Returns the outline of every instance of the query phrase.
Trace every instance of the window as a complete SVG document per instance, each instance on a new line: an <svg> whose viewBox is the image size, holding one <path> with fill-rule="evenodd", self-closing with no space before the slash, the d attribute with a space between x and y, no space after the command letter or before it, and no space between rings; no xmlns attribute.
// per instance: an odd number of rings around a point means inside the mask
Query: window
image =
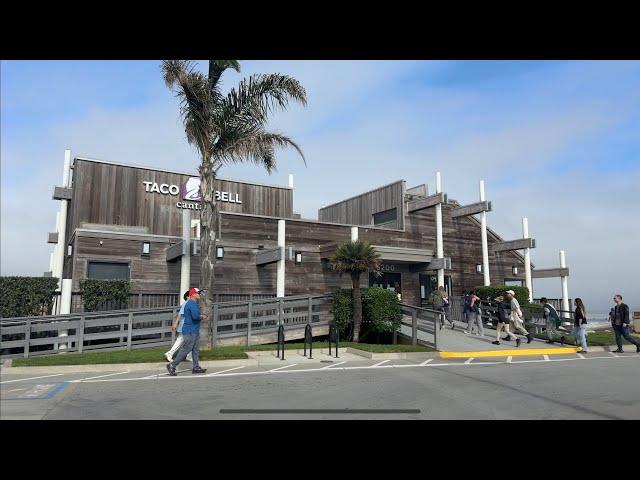
<svg viewBox="0 0 640 480"><path fill-rule="evenodd" d="M397 210L398 209L394 208L389 210L384 211L373 214L373 224L376 225L384 224L394 222L397 220Z"/></svg>
<svg viewBox="0 0 640 480"><path fill-rule="evenodd" d="M524 286L524 281L519 279L511 279L505 278L504 283L505 285L510 286Z"/></svg>
<svg viewBox="0 0 640 480"><path fill-rule="evenodd" d="M192 219L191 222L191 233L190 231L191 238L196 239L200 239L200 232L201 234L200 225L200 219Z"/></svg>
<svg viewBox="0 0 640 480"><path fill-rule="evenodd" d="M89 261L87 269L87 278L94 279L130 279L130 269L128 263L109 262Z"/></svg>

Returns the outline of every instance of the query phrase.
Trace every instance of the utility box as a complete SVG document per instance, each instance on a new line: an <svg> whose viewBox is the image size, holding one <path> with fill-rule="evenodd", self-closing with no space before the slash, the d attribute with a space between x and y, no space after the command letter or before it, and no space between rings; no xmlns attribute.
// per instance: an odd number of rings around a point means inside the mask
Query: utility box
<svg viewBox="0 0 640 480"><path fill-rule="evenodd" d="M632 315L632 319L631 324L632 322L632 328L635 333L640 333L640 311L634 311Z"/></svg>

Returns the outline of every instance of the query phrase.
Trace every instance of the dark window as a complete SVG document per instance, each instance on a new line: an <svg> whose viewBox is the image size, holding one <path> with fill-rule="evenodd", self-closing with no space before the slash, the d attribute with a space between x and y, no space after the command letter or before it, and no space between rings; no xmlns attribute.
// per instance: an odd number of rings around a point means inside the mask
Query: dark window
<svg viewBox="0 0 640 480"><path fill-rule="evenodd" d="M127 263L103 262L92 262L88 262L87 278L96 279L130 279L129 264Z"/></svg>
<svg viewBox="0 0 640 480"><path fill-rule="evenodd" d="M374 225L384 224L397 221L397 210L398 209L394 208L389 210L384 211L373 214L373 221Z"/></svg>

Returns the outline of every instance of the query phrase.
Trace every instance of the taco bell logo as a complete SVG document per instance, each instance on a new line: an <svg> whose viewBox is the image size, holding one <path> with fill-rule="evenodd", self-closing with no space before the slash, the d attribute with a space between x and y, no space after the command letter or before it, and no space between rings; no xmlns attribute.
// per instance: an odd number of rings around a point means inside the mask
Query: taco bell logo
<svg viewBox="0 0 640 480"><path fill-rule="evenodd" d="M190 177L182 186L181 195L183 200L196 201L200 202L202 200L202 196L200 188L200 178L196 177Z"/></svg>

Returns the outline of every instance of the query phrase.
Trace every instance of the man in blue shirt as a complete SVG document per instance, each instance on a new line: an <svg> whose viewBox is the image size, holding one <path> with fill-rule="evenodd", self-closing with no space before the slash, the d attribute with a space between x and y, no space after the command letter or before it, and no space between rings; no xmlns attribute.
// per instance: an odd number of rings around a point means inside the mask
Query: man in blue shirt
<svg viewBox="0 0 640 480"><path fill-rule="evenodd" d="M193 364L192 373L197 374L205 373L207 369L202 369L199 365L199 337L201 316L199 304L200 296L200 290L192 287L189 291L189 299L184 305L184 322L182 328L182 334L184 341L174 360L167 364L167 369L170 376L176 376L176 367L186 358L188 353L191 352Z"/></svg>
<svg viewBox="0 0 640 480"><path fill-rule="evenodd" d="M167 362L171 362L173 359L173 355L177 352L184 341L182 334L182 329L184 321L184 307L189 297L189 293L188 291L183 294L183 302L180 309L179 313L175 319L172 324L172 330L177 331L178 336L170 350L164 354ZM192 362L192 355L190 351L185 360Z"/></svg>

